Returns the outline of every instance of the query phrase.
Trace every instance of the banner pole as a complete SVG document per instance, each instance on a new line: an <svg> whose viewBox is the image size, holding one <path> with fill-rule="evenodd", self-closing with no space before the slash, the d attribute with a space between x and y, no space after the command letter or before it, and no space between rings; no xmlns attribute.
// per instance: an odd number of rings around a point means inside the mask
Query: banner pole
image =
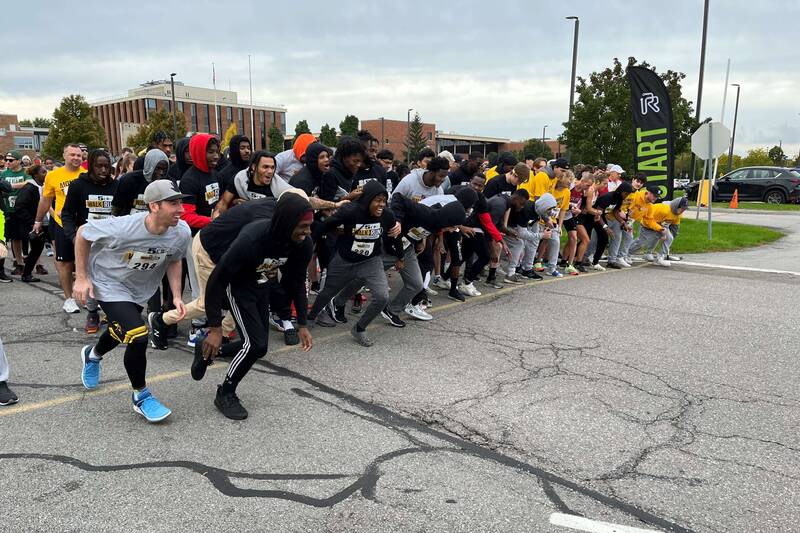
<svg viewBox="0 0 800 533"><path fill-rule="evenodd" d="M714 162L712 148L713 129L713 124L709 124L709 147L708 154L711 159L708 160L708 180L707 184L708 188L708 199L707 203L708 207L708 240L712 241L712 213L713 191L713 187L712 183Z"/></svg>

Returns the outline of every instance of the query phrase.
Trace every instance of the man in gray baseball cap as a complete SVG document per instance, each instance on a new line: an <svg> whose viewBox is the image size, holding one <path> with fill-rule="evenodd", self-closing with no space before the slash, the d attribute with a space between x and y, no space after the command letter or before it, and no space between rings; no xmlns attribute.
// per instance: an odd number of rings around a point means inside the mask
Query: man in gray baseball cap
<svg viewBox="0 0 800 533"><path fill-rule="evenodd" d="M89 221L78 229L75 241L76 275L72 296L82 305L89 296L95 298L108 317L108 326L95 345L88 345L81 348L82 382L86 389L96 389L100 384L101 360L119 344L125 344L124 366L132 386L132 409L150 422L159 422L171 414L171 410L162 404L148 389L145 378L148 329L141 315L144 304L155 292L166 273L173 296L173 303L182 317L186 310L181 297L181 261L187 251L191 238L189 226L181 218L184 213L182 202L184 196L170 180L156 180L145 189L144 198L149 211L130 215Z"/></svg>

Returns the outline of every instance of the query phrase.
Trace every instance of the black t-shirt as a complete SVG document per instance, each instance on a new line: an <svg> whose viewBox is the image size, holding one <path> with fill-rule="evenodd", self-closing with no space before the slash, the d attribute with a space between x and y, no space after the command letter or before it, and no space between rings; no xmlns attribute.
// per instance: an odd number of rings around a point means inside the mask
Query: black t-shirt
<svg viewBox="0 0 800 533"><path fill-rule="evenodd" d="M498 175L487 183L483 191L483 195L488 199L498 194L511 195L516 190L517 186L507 182L505 175Z"/></svg>
<svg viewBox="0 0 800 533"><path fill-rule="evenodd" d="M86 174L82 174L79 178L71 182L69 188L61 214L62 224L65 235L74 240L78 228L83 225L89 220L103 219L111 216L112 203L118 184L116 180L111 179L105 184L101 185L92 182Z"/></svg>
<svg viewBox="0 0 800 533"><path fill-rule="evenodd" d="M254 200L269 197L273 197L272 191L269 185L265 186L261 185L256 185L253 180L253 177L248 179L247 189L248 197L246 200ZM229 192L237 198L241 198L235 184L235 180L231 181L225 191Z"/></svg>
<svg viewBox="0 0 800 533"><path fill-rule="evenodd" d="M274 198L264 198L250 201L232 207L225 211L200 231L200 241L212 261L216 263L224 253L245 225L259 219L272 218L277 203Z"/></svg>
<svg viewBox="0 0 800 533"><path fill-rule="evenodd" d="M197 214L203 216L210 217L215 206L221 195L219 183L215 172L204 172L193 166L186 171L182 177L180 183L180 191L184 194L191 195L183 200L184 204L194 205Z"/></svg>
<svg viewBox="0 0 800 533"><path fill-rule="evenodd" d="M497 228L503 227L503 221L505 213L509 208L511 200L510 197L503 194L499 194L492 197L487 200L488 207L488 211L493 222Z"/></svg>

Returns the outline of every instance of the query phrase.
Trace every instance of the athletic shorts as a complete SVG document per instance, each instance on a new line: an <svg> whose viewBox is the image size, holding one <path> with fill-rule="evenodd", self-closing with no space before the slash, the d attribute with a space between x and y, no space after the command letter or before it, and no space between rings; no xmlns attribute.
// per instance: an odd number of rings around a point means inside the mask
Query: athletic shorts
<svg viewBox="0 0 800 533"><path fill-rule="evenodd" d="M25 224L16 217L12 212L11 214L5 214L5 238L7 241L18 240L23 241L28 240L28 235L32 227L27 229L26 232Z"/></svg>
<svg viewBox="0 0 800 533"><path fill-rule="evenodd" d="M568 232L573 231L577 231L577 226L578 228L579 223L577 218L573 216L572 218L564 220L563 225L564 229Z"/></svg>
<svg viewBox="0 0 800 533"><path fill-rule="evenodd" d="M74 249L74 242L66 236L62 227L56 222L53 220L49 226L55 249L55 260L59 262L72 262L75 260Z"/></svg>

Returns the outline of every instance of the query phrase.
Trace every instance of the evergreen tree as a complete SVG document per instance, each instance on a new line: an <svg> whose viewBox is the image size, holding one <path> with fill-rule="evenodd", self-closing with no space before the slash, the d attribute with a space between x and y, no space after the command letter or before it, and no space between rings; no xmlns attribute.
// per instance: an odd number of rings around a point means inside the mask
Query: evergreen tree
<svg viewBox="0 0 800 533"><path fill-rule="evenodd" d="M320 131L319 142L329 147L335 147L337 143L337 134L336 129L330 126L327 123L322 126Z"/></svg>
<svg viewBox="0 0 800 533"><path fill-rule="evenodd" d="M410 123L406 140L404 144L406 149L404 152L405 161L413 161L419 152L427 146L423 133L423 124L419 114L415 113L414 117Z"/></svg>
<svg viewBox="0 0 800 533"><path fill-rule="evenodd" d="M279 128L273 125L269 130L268 135L269 145L269 149L271 152L276 154L282 152L284 149L284 138L283 134Z"/></svg>
<svg viewBox="0 0 800 533"><path fill-rule="evenodd" d="M312 133L308 124L306 120L304 119L298 122L295 127L295 138L304 133Z"/></svg>
<svg viewBox="0 0 800 533"><path fill-rule="evenodd" d="M359 120L356 116L352 115L347 115L341 123L340 121L340 131L342 136L356 136L359 129Z"/></svg>

